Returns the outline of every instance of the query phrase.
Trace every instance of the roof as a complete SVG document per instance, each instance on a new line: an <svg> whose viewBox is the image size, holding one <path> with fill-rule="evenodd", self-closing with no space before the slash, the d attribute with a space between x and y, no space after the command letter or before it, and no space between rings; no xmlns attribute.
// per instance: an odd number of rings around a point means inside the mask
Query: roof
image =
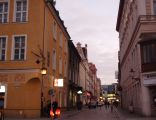
<svg viewBox="0 0 156 120"><path fill-rule="evenodd" d="M56 10L55 5L56 4L54 0L50 0L49 2L55 13L58 19L62 25L64 30L65 30L66 34L68 35L69 39L71 38L68 32L66 27L64 26L64 22L60 17L59 12L60 11Z"/></svg>
<svg viewBox="0 0 156 120"><path fill-rule="evenodd" d="M118 13L117 23L116 26L116 30L119 31L120 23L121 23L121 19L123 11L123 7L124 7L125 0L120 0L119 8Z"/></svg>

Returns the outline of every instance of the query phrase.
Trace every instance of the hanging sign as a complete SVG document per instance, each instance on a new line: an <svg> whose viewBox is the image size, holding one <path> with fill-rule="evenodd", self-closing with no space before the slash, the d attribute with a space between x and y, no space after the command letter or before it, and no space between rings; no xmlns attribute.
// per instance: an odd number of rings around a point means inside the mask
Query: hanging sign
<svg viewBox="0 0 156 120"><path fill-rule="evenodd" d="M63 79L55 79L54 82L54 86L57 87L63 87Z"/></svg>

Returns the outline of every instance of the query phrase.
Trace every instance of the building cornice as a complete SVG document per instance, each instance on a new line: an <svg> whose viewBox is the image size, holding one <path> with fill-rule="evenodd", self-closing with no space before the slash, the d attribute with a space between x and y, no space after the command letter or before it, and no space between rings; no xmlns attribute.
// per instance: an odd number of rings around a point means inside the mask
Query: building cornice
<svg viewBox="0 0 156 120"><path fill-rule="evenodd" d="M124 5L125 1L126 0L120 0L118 14L116 28L116 30L119 31L119 29L121 21L123 10Z"/></svg>
<svg viewBox="0 0 156 120"><path fill-rule="evenodd" d="M0 73L40 73L40 69L34 69L31 68L27 69L0 69Z"/></svg>

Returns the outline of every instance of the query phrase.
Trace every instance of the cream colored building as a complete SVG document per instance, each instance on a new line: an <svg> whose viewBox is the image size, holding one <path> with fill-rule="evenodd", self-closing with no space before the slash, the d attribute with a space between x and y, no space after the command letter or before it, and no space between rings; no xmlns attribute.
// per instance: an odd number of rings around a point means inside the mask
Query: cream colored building
<svg viewBox="0 0 156 120"><path fill-rule="evenodd" d="M156 114L156 58L156 15L156 0L120 0L119 10L118 14L116 30L119 32L119 43L120 47L119 56L119 71L121 71L119 74L120 78L119 79L119 85L120 83L122 89L121 93L121 98L122 106L127 109L131 106L133 107L133 111L139 113L140 113L146 116L155 116Z"/></svg>
<svg viewBox="0 0 156 120"><path fill-rule="evenodd" d="M81 99L83 102L83 104L87 104L89 101L89 99L87 95L87 92L89 92L89 88L88 85L89 87L89 82L87 81L91 80L89 78L89 70L88 61L87 50L87 46L86 44L84 48L83 46L82 48L81 43L78 42L77 45L77 49L79 53L79 54L81 57L79 76L80 76L80 83L79 83L81 87L82 85L83 90L83 94L81 95Z"/></svg>
<svg viewBox="0 0 156 120"><path fill-rule="evenodd" d="M39 117L41 113L42 103L44 108L51 100L51 97L49 93L50 89L54 91L54 97L58 102L60 107L66 107L67 105L67 80L68 48L68 41L70 37L63 23L63 22L59 16L59 12L55 8L54 1L42 0L0 0L0 79L1 91L0 89L2 99L0 101L2 103L4 102L5 115L9 117ZM64 78L64 85L62 88L54 87L54 80L60 78ZM43 67L47 68L47 75L42 76L40 72Z"/></svg>

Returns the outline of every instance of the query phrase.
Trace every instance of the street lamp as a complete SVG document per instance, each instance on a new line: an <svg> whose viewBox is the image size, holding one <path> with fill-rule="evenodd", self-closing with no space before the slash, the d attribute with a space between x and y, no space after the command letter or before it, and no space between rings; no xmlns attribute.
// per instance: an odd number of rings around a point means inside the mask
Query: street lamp
<svg viewBox="0 0 156 120"><path fill-rule="evenodd" d="M44 67L42 67L41 72L42 77L41 84L41 117L42 117L44 112L43 109L43 103L44 99L43 94L43 75L46 75L47 73L47 69Z"/></svg>
<svg viewBox="0 0 156 120"><path fill-rule="evenodd" d="M47 70L44 66L41 70L41 75L46 75L47 74Z"/></svg>
<svg viewBox="0 0 156 120"><path fill-rule="evenodd" d="M84 93L80 90L76 92L78 93L76 94L80 94Z"/></svg>

